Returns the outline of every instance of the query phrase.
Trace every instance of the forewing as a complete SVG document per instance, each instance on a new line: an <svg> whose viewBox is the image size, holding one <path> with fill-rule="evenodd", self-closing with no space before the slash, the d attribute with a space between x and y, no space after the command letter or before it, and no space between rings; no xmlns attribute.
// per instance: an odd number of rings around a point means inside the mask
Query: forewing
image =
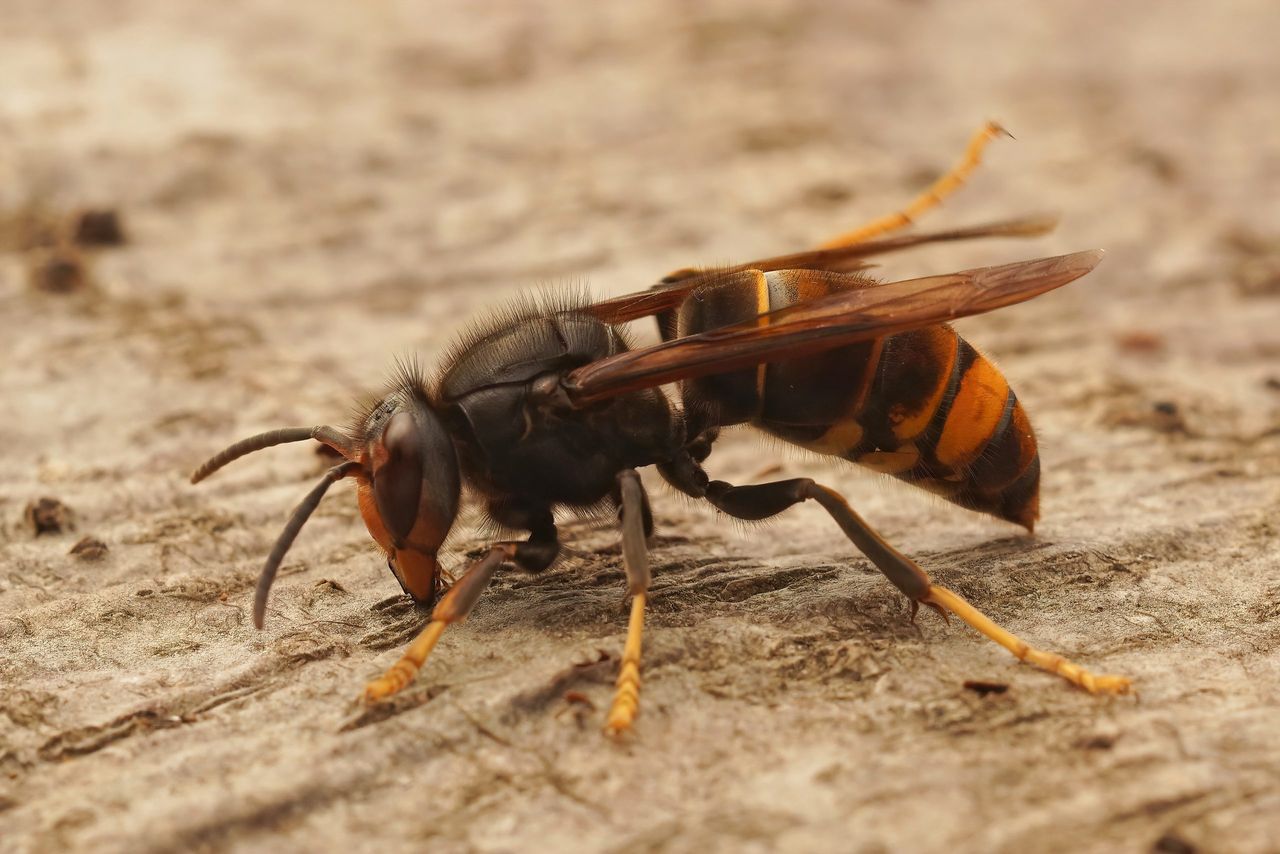
<svg viewBox="0 0 1280 854"><path fill-rule="evenodd" d="M640 389L711 374L735 370L783 358L794 358L860 341L948 321L1024 301L1075 280L1092 270L1103 257L1101 249L949 274L846 290L756 317L750 321L668 341L647 348L626 352L581 367L567 375L564 386L571 400L583 404ZM813 275L806 271L783 270L774 275Z"/></svg>
<svg viewBox="0 0 1280 854"><path fill-rule="evenodd" d="M748 270L774 271L798 269L837 272L851 272L871 266L864 259L927 244L991 237L1033 237L1049 233L1056 225L1056 218L1048 216L1033 216L965 228L873 240L838 248L813 250L761 259L740 265L709 269L690 268L672 273L651 289L598 302L586 310L608 324L622 323L675 308L695 289L725 276Z"/></svg>

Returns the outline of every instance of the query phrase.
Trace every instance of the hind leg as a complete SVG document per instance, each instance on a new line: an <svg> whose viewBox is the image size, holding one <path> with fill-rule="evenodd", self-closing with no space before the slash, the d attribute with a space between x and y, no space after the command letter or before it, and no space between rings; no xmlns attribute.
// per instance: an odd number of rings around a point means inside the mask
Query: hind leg
<svg viewBox="0 0 1280 854"><path fill-rule="evenodd" d="M1124 694L1131 689L1129 678L1113 675L1096 675L1056 654L1037 649L1001 627L953 591L935 584L920 566L898 551L870 527L849 505L839 493L808 478L798 478L757 485L735 486L723 481L708 481L687 477L690 471L701 473L701 468L665 466L663 474L683 481L674 485L691 495L699 494L720 510L736 518L755 520L768 518L806 500L814 500L831 516L849 539L911 602L913 618L920 604L932 607L945 617L949 613L1008 650L1018 658L1059 676L1091 693Z"/></svg>
<svg viewBox="0 0 1280 854"><path fill-rule="evenodd" d="M879 218L821 244L820 249L830 249L844 247L904 228L914 222L920 215L937 206L947 197L960 188L980 163L983 151L990 142L1000 136L1009 136L1008 132L994 122L988 122L973 135L960 162L901 210Z"/></svg>

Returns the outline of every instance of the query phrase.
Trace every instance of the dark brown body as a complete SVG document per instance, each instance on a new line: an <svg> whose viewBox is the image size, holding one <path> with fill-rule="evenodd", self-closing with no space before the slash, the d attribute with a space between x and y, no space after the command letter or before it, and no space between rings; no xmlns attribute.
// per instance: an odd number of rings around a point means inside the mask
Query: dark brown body
<svg viewBox="0 0 1280 854"><path fill-rule="evenodd" d="M577 368L628 350L621 329L574 309L582 307L554 297L515 305L486 326L463 337L455 346L431 392L432 406L452 437L463 479L479 495L489 518L504 529L531 531L522 560L523 568L537 570L551 563L559 551L553 513L559 507L586 510L617 501L618 476L621 471L665 462L681 453L684 434L679 416L659 389L644 389L583 408L570 407L560 391L561 380Z"/></svg>
<svg viewBox="0 0 1280 854"><path fill-rule="evenodd" d="M692 435L744 423L811 451L837 456L922 487L957 504L1032 528L1037 518L1040 469L1035 437L1025 412L999 370L946 324L886 336L808 356L682 382L680 388ZM754 277L734 276L694 291L678 310L659 319L664 338L682 337L734 324L807 300L859 286L859 280L846 276L760 273Z"/></svg>
<svg viewBox="0 0 1280 854"><path fill-rule="evenodd" d="M745 423L799 447L851 461L912 483L964 507L1032 528L1038 512L1039 462L1034 435L1020 403L997 368L945 324L933 326L746 369L683 381L679 386L684 421L656 388L626 393L585 408L568 407L558 393L562 378L577 368L627 350L621 330L564 304L523 305L460 341L431 394L432 404L452 437L464 480L481 494L488 515L504 528L531 530L551 561L557 549L553 518L556 507L589 508L613 498L619 471L655 464L680 489L687 487L668 465L685 454L705 460L720 428ZM693 291L676 311L658 317L664 338L684 337L746 321L798 302L820 298L836 289L875 285L855 277L811 274L798 277L793 274L735 275Z"/></svg>

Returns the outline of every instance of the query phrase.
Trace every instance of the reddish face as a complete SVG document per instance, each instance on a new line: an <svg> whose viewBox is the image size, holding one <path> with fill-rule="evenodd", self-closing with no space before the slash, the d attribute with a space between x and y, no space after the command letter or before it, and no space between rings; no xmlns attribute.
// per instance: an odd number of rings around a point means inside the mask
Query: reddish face
<svg viewBox="0 0 1280 854"><path fill-rule="evenodd" d="M388 555L390 567L406 591L418 602L433 603L439 583L438 551L449 532L457 512L460 488L457 461L452 442L436 416L423 401L412 398L398 405L377 407L366 423L367 443L360 453L363 472L358 478L358 497L360 510L370 535Z"/></svg>

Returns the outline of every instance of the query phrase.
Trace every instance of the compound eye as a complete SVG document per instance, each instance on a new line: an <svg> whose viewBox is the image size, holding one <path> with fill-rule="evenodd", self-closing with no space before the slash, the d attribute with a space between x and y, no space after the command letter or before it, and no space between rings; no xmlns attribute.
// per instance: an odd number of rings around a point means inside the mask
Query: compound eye
<svg viewBox="0 0 1280 854"><path fill-rule="evenodd" d="M397 548L401 548L413 529L418 515L424 475L423 469L425 450L420 433L411 413L401 410L390 417L384 430L376 453L372 481L374 496L378 511Z"/></svg>

